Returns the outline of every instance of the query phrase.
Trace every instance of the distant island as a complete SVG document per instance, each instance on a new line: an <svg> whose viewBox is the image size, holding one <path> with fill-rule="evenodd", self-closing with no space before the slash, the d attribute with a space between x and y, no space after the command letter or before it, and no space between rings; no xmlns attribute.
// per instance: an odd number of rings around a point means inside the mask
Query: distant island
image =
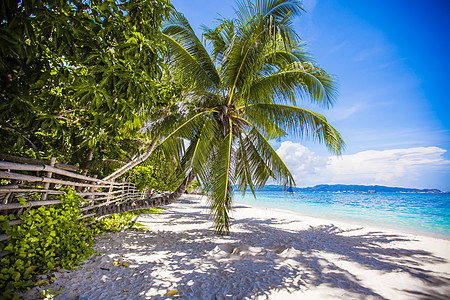
<svg viewBox="0 0 450 300"><path fill-rule="evenodd" d="M316 191L320 192L321 191L328 192L326 191L335 192L341 191L342 192L346 191L353 192L396 192L413 193L417 192L428 193L438 193L442 192L438 189L420 189L412 188L392 187L376 185L372 185L368 186L364 185L351 185L335 184L333 185L323 184L321 185L317 185L313 187L302 188L298 188L299 191Z"/></svg>
<svg viewBox="0 0 450 300"><path fill-rule="evenodd" d="M440 189L422 189L412 188L392 187L376 185L353 185L335 184L331 185L327 184L321 184L313 187L299 188L294 188L294 191L303 192L356 192L371 193L386 192L409 193L441 193ZM273 185L266 185L263 190L270 191L283 190L283 186Z"/></svg>

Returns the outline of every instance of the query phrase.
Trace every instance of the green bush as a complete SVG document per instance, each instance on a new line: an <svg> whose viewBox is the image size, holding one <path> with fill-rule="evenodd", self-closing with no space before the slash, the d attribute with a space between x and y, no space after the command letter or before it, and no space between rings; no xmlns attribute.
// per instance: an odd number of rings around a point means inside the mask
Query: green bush
<svg viewBox="0 0 450 300"><path fill-rule="evenodd" d="M121 178L128 182L134 183L139 190L151 189L155 192L160 192L175 191L182 183L185 179L185 175L177 173L176 164L167 160L160 151L156 151L143 163L133 168L123 175ZM193 180L187 190L189 192L197 188L202 188L198 180Z"/></svg>
<svg viewBox="0 0 450 300"><path fill-rule="evenodd" d="M176 167L173 162L167 161L160 152L157 151L149 157L146 162L133 168L123 175L125 181L134 183L139 190L152 189L155 191L174 191L182 182L185 176L179 176L176 171Z"/></svg>
<svg viewBox="0 0 450 300"><path fill-rule="evenodd" d="M188 185L187 192L190 192L194 190L195 189L201 189L201 186L199 181L197 180L193 180L189 186Z"/></svg>
<svg viewBox="0 0 450 300"><path fill-rule="evenodd" d="M6 297L15 290L27 287L32 284L32 275L36 273L44 273L57 268L70 268L87 258L94 252L92 248L94 236L101 231L97 226L86 226L86 222L91 222L91 220L81 221L77 219L82 215L79 210L81 199L73 190L69 190L59 198L63 201L61 205L48 207L44 206L24 212L20 218L24 223L18 226L10 226L9 221L15 218L14 215L0 216L1 230L12 236L9 240L3 241L0 245L0 251L8 251L12 253L1 258L0 285L2 296Z"/></svg>

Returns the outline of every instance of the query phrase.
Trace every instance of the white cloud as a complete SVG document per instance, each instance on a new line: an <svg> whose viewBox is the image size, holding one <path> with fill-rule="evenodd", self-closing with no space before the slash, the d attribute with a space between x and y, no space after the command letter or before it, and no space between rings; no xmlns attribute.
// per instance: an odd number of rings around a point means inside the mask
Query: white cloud
<svg viewBox="0 0 450 300"><path fill-rule="evenodd" d="M390 184L394 183L401 184L407 184L407 181L412 182L419 181L425 167L429 169L449 165L450 161L445 160L442 156L447 150L436 147L416 147L418 148L398 149L379 151L365 151L350 155L345 155L341 158L337 157L330 157L326 169L335 176L331 180L335 182L343 179L347 181L349 180L356 179L360 182L375 184Z"/></svg>
<svg viewBox="0 0 450 300"><path fill-rule="evenodd" d="M298 143L294 143L290 141L284 141L281 145L277 152L278 154L283 160L290 170L294 177L297 182L306 176L310 176L316 174L326 167L327 159L323 157L317 156L311 151L306 147Z"/></svg>
<svg viewBox="0 0 450 300"><path fill-rule="evenodd" d="M449 169L450 161L443 157L446 150L436 147L420 147L377 151L373 150L365 151L350 155L321 157L316 155L303 145L288 141L282 143L277 152L289 168L293 174L298 186L309 186L322 183L363 184L369 185L378 184L391 186L422 187L429 182L427 177L431 173Z"/></svg>

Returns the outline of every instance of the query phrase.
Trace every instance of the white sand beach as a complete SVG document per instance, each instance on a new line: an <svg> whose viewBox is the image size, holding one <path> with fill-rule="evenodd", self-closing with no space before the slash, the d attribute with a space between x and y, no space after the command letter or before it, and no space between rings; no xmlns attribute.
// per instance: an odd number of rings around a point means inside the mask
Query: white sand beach
<svg viewBox="0 0 450 300"><path fill-rule="evenodd" d="M141 215L137 221L148 226L148 231L128 231L100 236L95 248L104 255L94 256L82 263L77 271L59 270L53 275L56 279L52 284L34 289L25 294L25 298L34 298L40 290L50 288L62 291L55 299L172 299L178 297L184 299L448 299L450 293L450 240L435 238L325 220L282 211L252 207L238 203L233 206L231 236L217 236L214 232L206 203L197 196L186 195L178 202L169 206L161 215ZM114 261L122 261L129 266L113 265ZM169 290L178 290L175 295L167 296Z"/></svg>

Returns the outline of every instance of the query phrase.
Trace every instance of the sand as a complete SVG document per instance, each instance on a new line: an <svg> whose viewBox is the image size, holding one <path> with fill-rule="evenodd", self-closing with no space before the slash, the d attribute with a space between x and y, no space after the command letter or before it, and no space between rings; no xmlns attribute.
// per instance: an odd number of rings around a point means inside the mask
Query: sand
<svg viewBox="0 0 450 300"><path fill-rule="evenodd" d="M214 233L206 201L196 196L186 195L179 201L169 206L161 215L141 215L137 221L147 226L147 231L128 231L106 234L98 238L96 249L104 254L88 258L76 271L60 270L53 275L56 279L49 285L32 289L24 297L34 299L43 288L61 292L55 299L171 299L179 297L183 299L400 299L449 299L450 291L450 240L349 224L306 216L284 211L253 207L236 203L233 210L231 236L218 236ZM174 295L168 296L170 290ZM118 266L113 264L122 261Z"/></svg>

